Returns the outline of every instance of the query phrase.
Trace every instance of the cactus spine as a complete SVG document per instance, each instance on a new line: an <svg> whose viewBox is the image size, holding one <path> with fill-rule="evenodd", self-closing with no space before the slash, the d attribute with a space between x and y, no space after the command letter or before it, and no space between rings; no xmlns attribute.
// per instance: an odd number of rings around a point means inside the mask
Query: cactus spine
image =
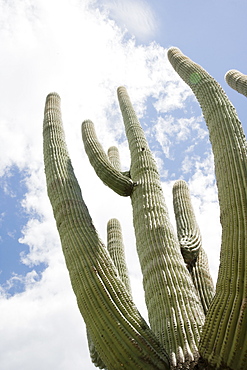
<svg viewBox="0 0 247 370"><path fill-rule="evenodd" d="M86 152L97 174L105 184L122 196L130 196L133 209L133 219L138 253L143 275L143 282L150 323L150 329L135 307L121 271L126 271L122 264L117 268L119 257L110 256L97 234L83 199L68 155L63 132L60 109L60 97L55 93L48 95L45 108L44 129L44 157L48 191L73 289L77 298L78 305L100 359L99 367L104 365L108 369L221 369L244 370L247 356L247 314L246 305L247 299L246 252L247 230L247 148L245 138L235 110L219 85L206 71L186 57L176 48L171 48L167 55L174 68L194 92L202 108L208 127L214 155L221 213L222 233L221 261L215 296L209 306L213 292L204 251L201 247L200 233L194 218L187 187L182 183L174 191L174 205L178 228L178 239L170 223L156 165L125 88L118 88L118 96L131 156L130 172L121 172L120 163L117 151L114 147L105 153L97 138L91 121L85 121L82 125L82 135ZM120 234L114 230L114 244L118 245ZM206 290L203 284L202 276L206 276ZM187 231L185 236L182 232L184 226ZM179 250L183 243L183 253ZM204 314L207 310L205 325Z"/></svg>

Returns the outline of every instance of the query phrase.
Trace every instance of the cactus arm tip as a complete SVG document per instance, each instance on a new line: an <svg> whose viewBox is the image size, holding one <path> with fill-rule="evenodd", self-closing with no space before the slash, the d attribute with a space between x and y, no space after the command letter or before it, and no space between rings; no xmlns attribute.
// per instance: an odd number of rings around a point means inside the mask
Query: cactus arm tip
<svg viewBox="0 0 247 370"><path fill-rule="evenodd" d="M235 69L231 69L233 70L229 70L225 75L225 79L227 83L230 87L238 92L243 95L247 97L247 75L244 74Z"/></svg>

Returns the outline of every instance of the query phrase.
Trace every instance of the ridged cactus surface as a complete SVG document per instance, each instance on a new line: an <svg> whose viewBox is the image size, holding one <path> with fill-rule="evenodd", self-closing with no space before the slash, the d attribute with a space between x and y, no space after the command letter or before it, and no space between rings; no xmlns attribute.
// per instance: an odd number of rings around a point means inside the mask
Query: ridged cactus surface
<svg viewBox="0 0 247 370"><path fill-rule="evenodd" d="M84 143L85 150L89 158L91 164L95 170L100 179L108 186L119 194L123 196L127 196L131 194L133 189L133 181L128 177L121 173L121 171L116 168L115 165L110 162L108 156L107 156L98 140L95 132L93 123L89 120L83 122L82 127L82 136Z"/></svg>
<svg viewBox="0 0 247 370"><path fill-rule="evenodd" d="M246 267L247 255L247 145L241 124L234 108L219 84L201 67L182 54L178 48L171 48L168 53L169 59L174 68L181 77L192 89L201 106L208 128L214 156L215 170L217 182L220 208L220 217L222 228L222 240L219 272L216 289L216 293L207 313L200 344L200 353L211 365L220 368L225 366L235 370L246 369L247 351L247 311L246 307L247 297L247 271Z"/></svg>
<svg viewBox="0 0 247 370"><path fill-rule="evenodd" d="M177 233L182 254L195 286L201 301L205 315L207 312L210 304L214 295L215 291L211 275L210 274L207 256L202 246L202 239L200 230L196 220L187 183L182 180L174 182L173 189L173 203L177 228Z"/></svg>
<svg viewBox="0 0 247 370"><path fill-rule="evenodd" d="M129 277L126 263L125 256L123 240L122 235L122 231L120 223L117 219L112 219L108 221L107 228L107 248L121 280L124 284L130 295L131 295L131 290Z"/></svg>
<svg viewBox="0 0 247 370"><path fill-rule="evenodd" d="M192 369L245 370L247 361L247 268L247 143L241 125L234 108L218 83L201 67L182 54L176 47L168 50L168 57L173 67L185 82L191 87L201 106L208 128L214 156L216 177L218 189L222 230L222 239L219 274L215 294L208 267L207 257L202 245L201 234L195 218L187 184L183 181L176 182L173 191L177 230L176 234L170 221L156 164L125 88L118 88L118 97L130 150L131 162L129 171L122 173L117 147L111 147L106 154L97 138L92 121L87 120L82 123L82 137L90 162L103 182L118 194L131 197L136 244L143 276L143 282L150 326L142 318L132 300L124 257L123 244L120 223L114 219L108 223L108 250L99 238L81 194L66 147L60 111L60 97L55 93L49 94L46 101L44 123L44 159L48 193L53 209L72 286L76 296L79 308L87 327L92 358L96 366L110 370L127 369ZM246 80L234 74L229 76L230 85L238 86L241 92L245 91Z"/></svg>
<svg viewBox="0 0 247 370"><path fill-rule="evenodd" d="M231 70L227 72L225 76L226 81L229 85L231 87L238 92L246 96L247 98L247 75L245 75L242 73L236 70Z"/></svg>
<svg viewBox="0 0 247 370"><path fill-rule="evenodd" d="M130 176L136 185L131 196L133 212L133 222L135 230L136 244L143 276L143 284L150 325L152 329L168 352L173 366L180 366L184 363L188 364L197 360L200 331L204 321L204 316L202 308L194 287L181 255L178 241L170 221L162 190L157 166L149 147L126 90L123 86L118 91L119 102L122 113L131 156Z"/></svg>
<svg viewBox="0 0 247 370"><path fill-rule="evenodd" d="M44 127L44 156L47 187L57 225L66 262L69 272L72 286L76 296L79 308L87 326L91 337L102 360L109 370L124 369L146 369L147 365L151 369L165 369L169 368L166 355L155 336L139 313L125 287L119 277L116 269L105 247L99 238L85 204L69 158L64 138L60 109L60 97L54 93L48 95L45 108Z"/></svg>

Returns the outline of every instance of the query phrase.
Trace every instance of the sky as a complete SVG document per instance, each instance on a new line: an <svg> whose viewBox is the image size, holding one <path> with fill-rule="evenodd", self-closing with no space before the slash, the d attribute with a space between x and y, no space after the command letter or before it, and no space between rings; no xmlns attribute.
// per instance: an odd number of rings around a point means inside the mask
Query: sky
<svg viewBox="0 0 247 370"><path fill-rule="evenodd" d="M80 125L83 120L90 119L94 122L97 134L106 151L111 144L119 147L123 170L128 170L130 161L127 143L115 91L120 84L126 86L159 168L163 189L171 220L175 226L172 205L172 184L180 177L188 182L195 211L202 235L204 248L208 255L213 278L216 283L219 261L221 230L219 220L219 209L211 148L205 123L199 106L190 90L174 72L167 59L167 49L171 46L178 47L193 60L201 65L220 83L235 106L246 133L246 98L231 89L224 81L224 75L230 69L237 69L247 74L246 22L247 4L244 0L189 0L155 0L151 1L135 0L18 0L0 0L0 43L1 47L0 70L0 292L0 368L4 370L24 369L29 370L64 370L95 369L89 357L84 323L81 317L72 291L50 205L46 192L42 148L42 124L45 99L48 93L55 91L60 94L63 120L68 148L84 199L102 240L106 242L106 226L109 219L116 216L121 222L128 266L134 300L142 315L147 319L142 287L142 279L135 247L130 199L122 198L103 185L92 169L86 156L81 139Z"/></svg>

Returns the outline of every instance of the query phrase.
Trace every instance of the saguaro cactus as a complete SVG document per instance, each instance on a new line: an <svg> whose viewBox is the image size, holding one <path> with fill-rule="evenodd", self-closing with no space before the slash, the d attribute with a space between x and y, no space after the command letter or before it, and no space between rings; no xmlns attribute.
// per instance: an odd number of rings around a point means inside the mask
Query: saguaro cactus
<svg viewBox="0 0 247 370"><path fill-rule="evenodd" d="M170 222L161 187L158 170L125 88L117 89L131 156L131 163L129 172L121 172L117 149L113 146L106 155L98 140L91 120L82 123L82 135L86 152L97 174L105 184L122 196L130 196L133 209L133 219L138 254L143 275L143 282L150 326L141 317L134 304L125 280L126 270L117 258L114 265L114 253L112 258L99 238L82 197L68 154L63 133L59 96L55 93L49 94L46 101L44 123L44 157L48 191L73 289L77 298L78 306L84 319L92 342L100 360L99 366L109 369L189 369L196 367L239 370L244 369L247 352L246 319L246 262L247 219L246 214L247 164L246 142L234 109L219 86L202 68L191 61L175 48L171 48L167 54L175 69L192 88L201 105L208 125L215 158L216 177L219 189L222 229L222 242L221 263L215 296L209 306L213 291L207 265L201 243L198 228L194 218L186 186L178 186L180 195L174 189L174 205L178 228L178 238ZM109 243L119 241L119 226L115 221L109 227ZM193 234L183 245L182 254L180 249L182 224Z"/></svg>

